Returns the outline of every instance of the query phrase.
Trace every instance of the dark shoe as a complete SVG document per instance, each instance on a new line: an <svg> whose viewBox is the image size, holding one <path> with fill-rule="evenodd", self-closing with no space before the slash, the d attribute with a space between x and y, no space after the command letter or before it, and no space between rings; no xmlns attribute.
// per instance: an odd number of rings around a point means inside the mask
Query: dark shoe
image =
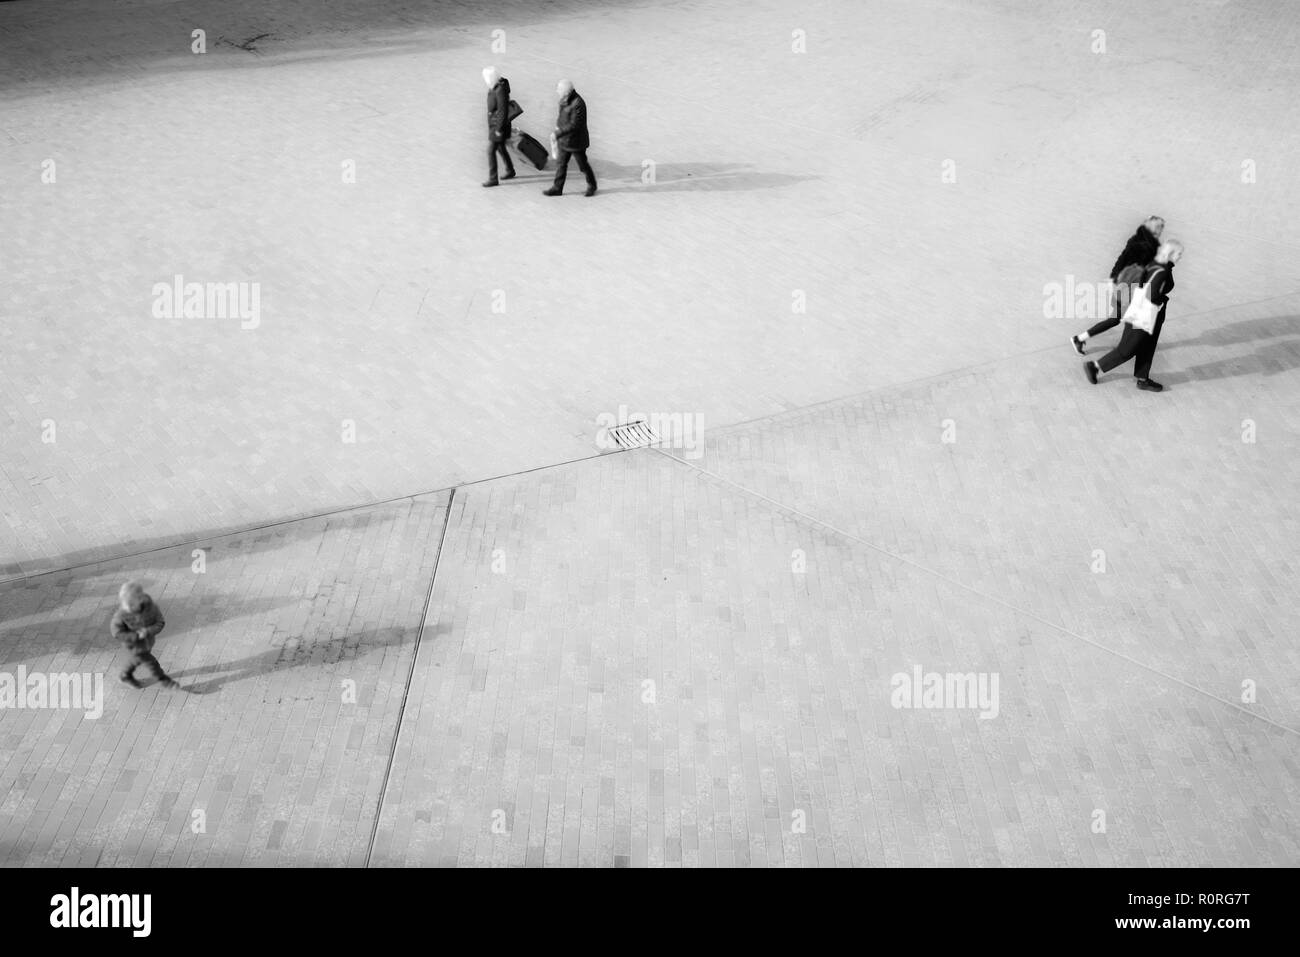
<svg viewBox="0 0 1300 957"><path fill-rule="evenodd" d="M558 196L562 195L562 191L552 187L543 191L543 195L548 196Z"/></svg>
<svg viewBox="0 0 1300 957"><path fill-rule="evenodd" d="M1094 361L1090 360L1085 362L1085 374L1089 382L1094 385L1098 383L1099 368Z"/></svg>
<svg viewBox="0 0 1300 957"><path fill-rule="evenodd" d="M501 179L505 180L509 180L515 178L516 174L515 170L511 169L504 174Z"/></svg>
<svg viewBox="0 0 1300 957"><path fill-rule="evenodd" d="M124 675L119 675L119 681L122 683L134 688L139 689L142 687L138 680L132 676L123 674Z"/></svg>
<svg viewBox="0 0 1300 957"><path fill-rule="evenodd" d="M1070 341L1072 346L1078 355L1081 356L1085 355L1083 342L1077 335L1071 337Z"/></svg>
<svg viewBox="0 0 1300 957"><path fill-rule="evenodd" d="M1141 390L1157 392L1163 391L1163 385L1148 378L1149 379L1137 379L1137 388Z"/></svg>
<svg viewBox="0 0 1300 957"><path fill-rule="evenodd" d="M160 683L162 687L169 689L175 689L179 687L179 683L170 677L162 679Z"/></svg>
<svg viewBox="0 0 1300 957"><path fill-rule="evenodd" d="M598 189L594 186L589 186L586 190L584 194L587 198L595 195Z"/></svg>
<svg viewBox="0 0 1300 957"><path fill-rule="evenodd" d="M499 185L499 181L495 179L491 179L482 183L482 187L494 187Z"/></svg>

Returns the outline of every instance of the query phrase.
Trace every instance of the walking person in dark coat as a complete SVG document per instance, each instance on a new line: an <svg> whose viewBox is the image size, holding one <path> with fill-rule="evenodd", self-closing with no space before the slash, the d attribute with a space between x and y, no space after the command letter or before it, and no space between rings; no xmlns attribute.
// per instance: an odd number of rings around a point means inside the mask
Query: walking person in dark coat
<svg viewBox="0 0 1300 957"><path fill-rule="evenodd" d="M506 148L512 129L510 110L510 87L508 79L500 76L495 67L488 67L481 72L488 87L487 104L489 140L488 149L489 177L482 185L487 188L499 185L497 157L498 153L504 162L505 172L503 179L509 180L516 175L512 160Z"/></svg>
<svg viewBox="0 0 1300 957"><path fill-rule="evenodd" d="M1139 389L1157 392L1163 391L1163 385L1148 378L1163 324L1168 298L1174 287L1173 269L1183 253L1183 245L1175 239L1160 245L1154 264L1148 266L1142 286L1134 290L1134 297L1149 297L1151 305L1159 310L1152 320L1130 315L1125 318L1124 330L1118 345L1098 361L1088 360L1085 364L1085 374L1091 384L1096 384L1099 376L1117 367L1131 358L1135 360L1134 375ZM1149 322L1151 328L1141 328L1144 321Z"/></svg>
<svg viewBox="0 0 1300 957"><path fill-rule="evenodd" d="M1118 283L1120 273L1130 266L1140 267L1144 270L1153 262L1160 245L1160 239L1165 223L1161 217L1152 215L1142 224L1129 239L1110 272L1111 283ZM1071 337L1071 345L1079 356L1085 355L1084 343L1092 337L1119 325L1130 300L1131 289L1126 283L1116 286L1115 305L1112 316L1097 323L1084 332Z"/></svg>
<svg viewBox="0 0 1300 957"><path fill-rule="evenodd" d="M156 637L165 626L165 621L159 608L137 583L132 581L123 585L119 592L120 606L113 616L111 623L112 636L123 644L126 655L118 680L135 688L142 687L134 676L135 668L142 667L166 688L175 688L179 685L166 674L152 652Z"/></svg>
<svg viewBox="0 0 1300 957"><path fill-rule="evenodd" d="M561 80L557 86L559 109L555 128L552 134L552 141L556 149L556 173L552 187L544 191L545 196L558 196L562 194L566 179L568 162L571 156L575 158L579 169L585 176L587 184L585 196L593 196L597 190L597 183L586 154L589 144L589 136L585 101L575 90L571 81Z"/></svg>

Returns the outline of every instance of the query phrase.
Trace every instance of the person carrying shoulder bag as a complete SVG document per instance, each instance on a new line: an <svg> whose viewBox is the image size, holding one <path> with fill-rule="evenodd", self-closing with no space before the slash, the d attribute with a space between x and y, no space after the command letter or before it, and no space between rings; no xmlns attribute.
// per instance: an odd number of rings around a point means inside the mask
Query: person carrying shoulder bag
<svg viewBox="0 0 1300 957"><path fill-rule="evenodd" d="M1173 270L1183 252L1182 242L1171 240L1160 245L1154 262L1148 267L1142 284L1136 290L1123 316L1124 330L1118 345L1099 360L1085 362L1085 375L1091 384L1097 384L1099 376L1112 370L1130 359L1135 359L1134 371L1137 387L1142 390L1160 392L1164 386L1148 377L1165 317L1168 298L1174 287Z"/></svg>

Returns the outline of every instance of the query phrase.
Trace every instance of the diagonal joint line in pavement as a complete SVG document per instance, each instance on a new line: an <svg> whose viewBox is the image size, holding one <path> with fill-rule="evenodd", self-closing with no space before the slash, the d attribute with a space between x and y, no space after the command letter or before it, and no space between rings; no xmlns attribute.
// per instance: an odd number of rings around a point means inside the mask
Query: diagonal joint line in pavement
<svg viewBox="0 0 1300 957"><path fill-rule="evenodd" d="M812 411L849 403L889 390L902 390L928 383L937 383L971 373L981 369L1004 365L1054 351L1063 351L1060 344L1050 344L911 379L887 383L854 393L843 395L772 413L711 428L712 435L784 417L799 416ZM1289 292L1243 303L1231 303L1179 316L1180 326L1190 319L1232 309L1263 304L1300 295L1300 288Z"/></svg>
<svg viewBox="0 0 1300 957"><path fill-rule="evenodd" d="M0 579L0 586L140 557L179 548L195 546L224 539L252 534L270 529L391 505L408 500L432 496L470 486L483 484L588 461L605 455L620 454L629 450L615 450L527 468L511 472L464 481L456 485L403 494L387 498L339 506L319 511L226 530L188 539L181 538L175 541L132 552L122 552L64 566L24 573Z"/></svg>
<svg viewBox="0 0 1300 957"><path fill-rule="evenodd" d="M1015 604L966 584L943 573L837 527L825 521L740 484L717 473L687 461L656 446L653 451L671 460L732 487L748 497L759 500L798 518L828 531L841 538L870 549L966 592L1041 624L1054 631L1088 645L1175 684L1225 705L1253 718L1290 733L1300 735L1299 730L1252 711L1231 700L1220 696L1067 628Z"/></svg>
<svg viewBox="0 0 1300 957"><path fill-rule="evenodd" d="M446 505L446 510L424 604L416 633L416 638L397 716L390 751L386 765L377 803L365 860L363 868L369 868L384 804L385 797L400 737L405 710L418 658L421 640L424 632L442 552L446 536L456 489L452 487Z"/></svg>
<svg viewBox="0 0 1300 957"><path fill-rule="evenodd" d="M69 565L0 578L0 585L4 585L140 557L172 549L254 533L268 529L392 504L409 499L434 495L450 489L483 484L588 461L612 454L624 454L632 449L618 449L465 481L458 485L404 494L383 499L340 506L320 511L228 530L189 540L184 539L133 552L123 552ZM966 374L981 368L1002 364L1059 349L1059 345L1047 345L969 365L907 380L888 383L855 393L842 395L746 420L735 421L712 429L714 433L731 430L782 417L797 415L853 401L888 390L909 388L927 382L936 382ZM1300 289L1244 303L1232 303L1195 312L1182 317L1181 321L1234 308L1261 304L1300 295Z"/></svg>

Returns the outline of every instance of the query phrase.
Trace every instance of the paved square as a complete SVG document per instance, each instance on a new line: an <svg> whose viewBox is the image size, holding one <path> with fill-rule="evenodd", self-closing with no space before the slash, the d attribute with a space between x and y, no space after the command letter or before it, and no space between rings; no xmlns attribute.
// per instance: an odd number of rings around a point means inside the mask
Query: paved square
<svg viewBox="0 0 1300 957"><path fill-rule="evenodd" d="M1299 862L1300 550L1300 227L1296 227L1300 13L1261 2L1134 7L1116 0L642 2L278 3L0 4L0 409L0 674L104 674L103 716L68 709L0 708L0 864L437 866L1294 865ZM1170 388L1159 397L1136 391L1124 369L1089 387L1064 340L1091 319L1044 317L1048 287L1103 279L1126 234L1153 211L1188 245L1153 373ZM483 65L509 76L525 130L546 137L558 78L570 77L589 103L599 195L543 198L550 171L481 190ZM185 692L118 686L107 625L118 583L141 578L169 620L155 651ZM997 678L996 709L900 707L897 677L915 671ZM157 289L177 279L257 291L257 316L159 314ZM624 410L703 427L685 443L601 455L597 428Z"/></svg>

